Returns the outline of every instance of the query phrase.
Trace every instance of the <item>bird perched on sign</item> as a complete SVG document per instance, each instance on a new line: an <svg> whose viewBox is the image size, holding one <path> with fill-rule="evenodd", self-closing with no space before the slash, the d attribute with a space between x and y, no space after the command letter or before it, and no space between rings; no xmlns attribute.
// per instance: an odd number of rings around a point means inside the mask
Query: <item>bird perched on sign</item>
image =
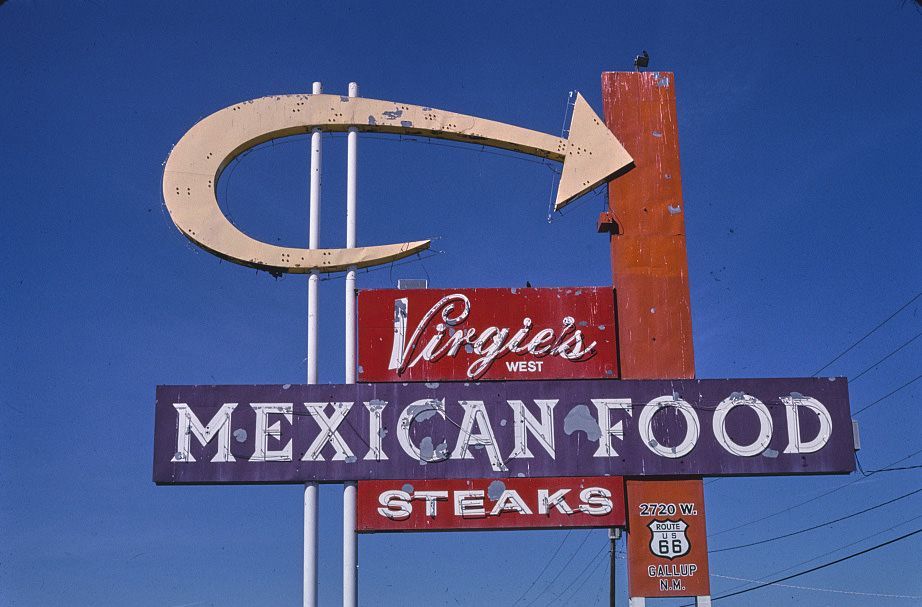
<svg viewBox="0 0 922 607"><path fill-rule="evenodd" d="M634 64L636 71L640 71L640 68L644 68L648 67L649 63L649 56L644 49L643 56L639 55L635 57Z"/></svg>

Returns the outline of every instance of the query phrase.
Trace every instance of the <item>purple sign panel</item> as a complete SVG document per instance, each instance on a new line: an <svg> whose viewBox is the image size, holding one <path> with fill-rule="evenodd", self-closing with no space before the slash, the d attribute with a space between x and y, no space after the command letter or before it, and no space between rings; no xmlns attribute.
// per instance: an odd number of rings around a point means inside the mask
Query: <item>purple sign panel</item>
<svg viewBox="0 0 922 607"><path fill-rule="evenodd" d="M668 380L575 380L467 383L391 383L340 385L161 386L157 387L153 480L159 484L336 482L345 480L676 475L756 475L842 473L854 471L853 440L846 379L840 378L796 378L788 379Z"/></svg>

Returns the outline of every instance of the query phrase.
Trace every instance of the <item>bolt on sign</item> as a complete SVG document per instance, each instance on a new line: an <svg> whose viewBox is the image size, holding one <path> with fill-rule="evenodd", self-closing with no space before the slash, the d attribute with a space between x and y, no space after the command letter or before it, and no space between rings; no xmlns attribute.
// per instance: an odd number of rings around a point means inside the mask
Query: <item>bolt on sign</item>
<svg viewBox="0 0 922 607"><path fill-rule="evenodd" d="M430 289L408 290L363 290L358 293L359 381L451 381L529 379L617 378L617 356L613 289L609 288L491 288L456 290Z"/></svg>
<svg viewBox="0 0 922 607"><path fill-rule="evenodd" d="M156 483L289 483L350 480L508 478L667 475L740 475L845 473L854 471L853 440L846 381L841 378L798 378L788 379L668 380L574 380L564 381L388 383L337 385L165 386L157 387L153 478Z"/></svg>
<svg viewBox="0 0 922 607"><path fill-rule="evenodd" d="M703 485L700 480L638 481L628 480L626 485L629 532L627 542L629 595L634 597L706 596L710 594Z"/></svg>
<svg viewBox="0 0 922 607"><path fill-rule="evenodd" d="M625 521L623 481L622 477L560 478L514 478L503 479L458 479L406 481L362 481L358 483L358 510L356 528L357 532L513 529L534 529L568 527L596 528L623 526Z"/></svg>

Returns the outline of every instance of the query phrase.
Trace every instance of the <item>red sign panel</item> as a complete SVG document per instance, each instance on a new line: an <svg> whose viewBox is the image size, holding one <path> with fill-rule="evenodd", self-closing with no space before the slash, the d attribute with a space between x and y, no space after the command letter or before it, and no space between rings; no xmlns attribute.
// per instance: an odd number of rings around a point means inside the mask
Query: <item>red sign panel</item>
<svg viewBox="0 0 922 607"><path fill-rule="evenodd" d="M369 290L360 291L358 297L358 378L362 382L438 381L617 378L617 356L613 290L609 288L570 288Z"/></svg>
<svg viewBox="0 0 922 607"><path fill-rule="evenodd" d="M569 527L589 528L623 526L625 521L623 483L622 477L589 477L585 478L519 478L464 480L363 481L358 483L358 507L357 532L454 530L463 529L527 529Z"/></svg>
<svg viewBox="0 0 922 607"><path fill-rule="evenodd" d="M629 533L627 542L629 594L633 597L703 596L710 595L703 487L702 480L675 480L671 481L626 481Z"/></svg>

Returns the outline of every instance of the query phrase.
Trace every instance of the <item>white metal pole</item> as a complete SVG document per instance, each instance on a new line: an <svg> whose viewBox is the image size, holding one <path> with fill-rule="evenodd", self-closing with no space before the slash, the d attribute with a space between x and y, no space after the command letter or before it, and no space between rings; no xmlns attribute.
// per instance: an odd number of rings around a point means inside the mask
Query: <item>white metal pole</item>
<svg viewBox="0 0 922 607"><path fill-rule="evenodd" d="M356 338L355 315L355 300L356 270L355 266L349 266L346 277L345 308L345 380L348 385L356 382ZM347 177L346 200L346 249L356 248L356 196L357 146L358 132L356 127L349 127L347 138ZM353 82L349 84L349 97L353 98L358 96L358 84Z"/></svg>
<svg viewBox="0 0 922 607"><path fill-rule="evenodd" d="M316 482L306 482L304 492L304 542L303 607L318 607L318 531L319 487ZM312 130L311 147L309 248L316 249L319 245L321 166L321 129L316 128ZM318 380L318 306L319 270L311 270L308 288L308 332L307 377L308 384L316 384ZM314 81L312 94L322 94L322 84Z"/></svg>
<svg viewBox="0 0 922 607"><path fill-rule="evenodd" d="M311 142L310 195L309 249L316 249L319 245L321 189L321 128L313 128ZM308 384L317 384L318 350L318 302L319 270L315 269L310 272L308 300L308 346L307 361ZM313 94L322 94L322 84L318 82L313 82Z"/></svg>
<svg viewBox="0 0 922 607"><path fill-rule="evenodd" d="M317 607L318 603L318 523L319 487L317 482L307 482L304 489L304 572L303 603L304 607Z"/></svg>
<svg viewBox="0 0 922 607"><path fill-rule="evenodd" d="M357 511L357 483L353 481L346 481L343 490L343 607L358 607L358 543L355 531ZM345 380L347 384L354 384L356 380L356 317L355 312L356 266L350 266L346 274L345 297ZM356 248L356 204L357 128L350 126L347 138L347 211L346 248ZM349 84L348 96L353 98L358 96L358 84L353 82Z"/></svg>

